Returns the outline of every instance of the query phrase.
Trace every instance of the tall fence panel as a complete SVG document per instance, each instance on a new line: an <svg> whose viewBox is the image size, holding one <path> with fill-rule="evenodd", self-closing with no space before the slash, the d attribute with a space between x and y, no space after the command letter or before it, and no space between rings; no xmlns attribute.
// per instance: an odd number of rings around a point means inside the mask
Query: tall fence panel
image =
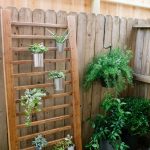
<svg viewBox="0 0 150 150"><path fill-rule="evenodd" d="M103 89L99 82L95 82L92 87L88 92L84 91L82 87L82 81L85 67L90 60L96 55L101 52L108 51L105 47L112 45L113 48L119 46L122 48L131 48L135 54L135 64L132 60L131 64L135 69L136 73L142 73L148 75L149 69L148 71L149 64L148 57L145 59L146 56L149 56L148 49L147 50L149 39L149 32L144 30L139 29L138 31L132 29L133 25L138 22L142 22L143 21L130 18L129 19L109 16L89 14L83 13L72 13L76 16L77 30L77 37L78 59L79 69L80 83L81 111L82 133L83 143L86 143L91 133L91 129L86 120L90 117L94 115L99 112L99 105L102 100L103 94ZM63 11L57 12L50 10L45 11L37 9L32 11L28 8L23 8L19 10L15 8L8 8L11 9L12 15L11 17L12 21L30 22L49 23L66 23L66 18L68 14ZM41 27L12 27L12 34L22 34L35 35L39 34L48 36L48 32ZM142 83L137 83L134 89L132 88L127 88L122 94L122 96L130 95L134 92L137 96L140 90L142 96L148 96L149 90L149 86ZM20 86L26 84L38 84L42 82L42 81L47 82L47 74L36 78L31 77L15 79L15 84ZM50 125L42 125L38 127L36 126L32 127L27 130L21 130L20 135L28 134L43 130L44 129L51 129L54 127L58 127L62 125L67 124L67 122L63 121L57 123L53 123ZM48 118L49 116L54 117L68 112L68 109L62 109L60 110L54 111L50 114L45 112L37 116L33 114L33 119L37 120L38 119L43 117ZM5 98L1 96L0 107L0 117L4 120L1 126L6 129L6 125ZM25 73L31 71L43 71L41 70L34 70L33 65L27 64L29 65L18 65L13 69L17 72L23 72ZM51 101L45 101L43 106L51 106L55 104L60 105L69 100L62 98L61 100L56 98L52 98ZM31 44L31 40L23 39L13 40L13 47L26 46ZM66 69L69 65L66 63L61 63L59 66L54 64L46 64L45 67L46 70L53 69ZM16 51L13 56L14 59L31 59L31 55L27 52L23 52L20 54ZM7 137L5 130L1 131L0 129L0 139L5 139L3 143L0 143L0 148L6 150L7 146ZM51 59L69 56L69 55L65 53L61 56L53 51L49 51L45 57L46 58L51 58ZM46 40L37 40L32 42L45 42L45 45L55 46L54 42ZM60 135L56 134L48 137L50 141L51 140L63 136L66 132L62 132ZM54 32L60 33L64 30L61 29L56 29L48 28ZM2 93L4 86L3 82L1 82L0 91ZM26 142L21 143L23 147L28 145L30 141ZM2 60L0 57L0 69L3 70L2 64ZM19 98L23 93L16 93ZM22 123L23 119L22 118L16 121ZM146 66L147 69L141 69L141 66ZM3 81L3 76L0 76L0 82ZM20 110L22 109L18 104L17 109ZM54 91L51 88L48 89L52 92ZM143 43L141 43L141 38L143 39ZM70 89L67 86L66 89ZM66 42L66 47L68 44ZM143 48L144 44L146 46ZM135 38L137 34L137 38Z"/></svg>

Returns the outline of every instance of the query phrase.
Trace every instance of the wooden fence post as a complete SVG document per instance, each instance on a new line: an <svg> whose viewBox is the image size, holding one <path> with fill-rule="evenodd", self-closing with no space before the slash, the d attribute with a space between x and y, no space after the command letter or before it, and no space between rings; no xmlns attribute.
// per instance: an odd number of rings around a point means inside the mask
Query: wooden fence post
<svg viewBox="0 0 150 150"><path fill-rule="evenodd" d="M74 131L74 136L76 148L78 150L82 150L81 135L81 131L80 108L80 100L79 83L78 66L78 57L77 53L76 38L76 26L75 17L71 16L69 16L67 17L68 21L68 27L70 32L69 39L71 51L71 66L72 70L71 74L72 78L72 83L73 97L73 117L74 127L73 125Z"/></svg>
<svg viewBox="0 0 150 150"><path fill-rule="evenodd" d="M1 70L0 73L0 93L1 97L0 102L0 122L1 120L0 127L0 149L3 150L7 150L8 148L7 133L7 128L6 113L5 98L4 91L5 93L4 86L4 70L3 63L2 48L2 30L1 25L3 24L0 24L0 69ZM2 10L1 8L0 15L0 19L2 19ZM2 20L0 20L0 23L1 23Z"/></svg>
<svg viewBox="0 0 150 150"><path fill-rule="evenodd" d="M4 73L5 89L6 104L7 112L8 131L9 143L9 150L16 150L18 149L17 144L16 129L16 122L13 120L16 120L16 113L14 99L14 92L11 91L14 91L13 86L13 78L11 78L12 72L12 62L11 64L12 58L12 51L11 46L12 48L11 37L11 18L10 11L5 9L5 10L2 11L2 39L4 39L3 42L3 49L4 67ZM6 71L7 73L6 75L5 73ZM15 142L16 144L14 144Z"/></svg>

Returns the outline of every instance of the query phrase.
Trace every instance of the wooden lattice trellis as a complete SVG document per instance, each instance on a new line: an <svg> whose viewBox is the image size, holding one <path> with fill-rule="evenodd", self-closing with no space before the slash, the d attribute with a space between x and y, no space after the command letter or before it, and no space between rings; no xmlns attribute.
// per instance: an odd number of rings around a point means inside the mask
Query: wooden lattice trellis
<svg viewBox="0 0 150 150"><path fill-rule="evenodd" d="M81 138L80 115L80 108L79 87L78 68L77 59L76 36L76 24L74 16L67 16L68 25L60 24L53 24L33 22L15 22L11 21L11 14L9 10L5 9L1 11L2 32L3 44L3 51L5 74L5 87L7 114L8 125L9 145L9 150L16 150L21 149L27 150L34 149L31 143L34 137L40 133L47 137L51 136L52 134L56 134L56 137L60 132L67 132L69 129L73 135L75 144L77 150L82 150ZM56 99L68 96L64 104L60 104L54 103L54 105L47 107L46 105L43 105L41 114L49 113L51 111L56 111L59 109L63 109L70 108L71 112L67 110L68 114L66 114L59 116L59 115L52 117L48 118L48 114L45 118L37 117L36 120L33 120L31 126L28 130L33 129L31 130L35 132L26 132L22 133L21 130L27 130L24 123L24 119L21 119L24 115L20 108L19 99L25 90L25 89L40 88L46 88L53 87L53 82L48 82L48 80L41 80L44 82L39 84L33 82L37 76L42 76L46 77L49 70L45 70L47 69L46 65L43 69L34 70L23 72L23 68L28 66L29 64L32 65L32 59L25 59L21 60L15 55L22 55L22 53L28 53L28 45L25 46L21 44L17 47L12 46L13 40L22 40L26 39L32 43L37 40L41 40L45 42L47 40L53 40L50 36L46 35L30 35L18 34L12 34L12 28L16 27L29 27L34 28L38 27L59 29L57 28L67 28L70 32L68 43L69 47L65 48L65 55L57 54L59 58L52 59L48 59L48 55L45 54L46 59L44 61L44 65L54 63L55 65L55 69L59 68L56 63L65 63L66 68L64 71L70 75L66 77L65 86L66 91L59 93L51 93L43 99L43 103L45 104L45 101L50 101L52 97L52 99ZM65 121L66 118L72 121L66 121L67 123L60 127L47 129L46 127L50 126L52 122L53 123L59 121ZM48 145L52 145L56 143L64 137L55 139L54 137L49 139ZM23 80L32 79L33 84L29 84L25 85L25 81L24 84L19 84L20 78ZM26 144L22 149L20 142L28 140L30 144ZM49 52L56 50L56 47L49 47ZM34 131L36 126L41 126L37 133ZM21 68L19 72L15 72L17 67ZM65 56L62 59L61 56ZM65 137L65 133L63 134Z"/></svg>

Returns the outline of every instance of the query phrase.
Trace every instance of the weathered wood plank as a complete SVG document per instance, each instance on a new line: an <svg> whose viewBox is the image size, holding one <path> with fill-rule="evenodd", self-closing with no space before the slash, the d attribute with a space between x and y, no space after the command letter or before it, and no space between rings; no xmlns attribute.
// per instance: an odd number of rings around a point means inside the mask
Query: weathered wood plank
<svg viewBox="0 0 150 150"><path fill-rule="evenodd" d="M120 28L119 41L119 47L123 49L127 48L126 41L127 43L126 31L127 33L126 29L127 31L127 22L126 18L121 18L120 21Z"/></svg>
<svg viewBox="0 0 150 150"><path fill-rule="evenodd" d="M45 12L43 10L39 9L35 9L33 12L32 16L33 18L33 22L36 23L44 23L45 19ZM44 27L33 27L33 35L42 35L46 34L43 32L45 32ZM39 84L44 82L44 76L38 76L40 77L36 77L32 78L32 84ZM39 113L36 117L36 115L33 116L33 120L40 120L44 118L44 113L43 112ZM44 68L34 68L32 65L32 71L39 71L39 72L44 70ZM39 132L44 131L44 125L40 125L39 127L38 125L38 130ZM43 39L39 40L41 39L37 40L33 40L33 43L41 43L41 41L44 45L44 41ZM33 130L35 129L36 131L36 128L33 128ZM43 103L42 106L40 107L43 107Z"/></svg>
<svg viewBox="0 0 150 150"><path fill-rule="evenodd" d="M60 24L67 24L67 13L64 11L59 11L57 14L57 23ZM56 63L56 70L65 70L65 65L67 64L63 63ZM66 52L61 52L61 53L57 51L56 52L56 59L61 58L65 58L66 56ZM55 113L55 116L59 116L65 114L65 113L64 109L60 110L57 110L53 113ZM59 99L61 100L55 99L55 105L57 105L64 104L65 102L64 98ZM55 128L58 127L64 126L64 121L59 121L55 123ZM56 140L57 138L61 138L64 137L64 132L62 132L55 135ZM60 35L66 30L64 29L57 29L57 34ZM66 44L65 42L65 46L66 48Z"/></svg>
<svg viewBox="0 0 150 150"><path fill-rule="evenodd" d="M71 76L72 80L72 87L73 95L72 100L73 108L72 113L73 111L73 131L74 139L76 147L76 149L81 150L82 150L81 133L81 128L80 111L80 99L79 82L78 65L78 57L77 53L76 38L76 23L75 16L68 16L68 28L70 31L69 39L71 50L71 60L72 60L71 64L72 72Z"/></svg>
<svg viewBox="0 0 150 150"><path fill-rule="evenodd" d="M107 14L105 23L105 27L104 31L105 29L104 43L104 47L107 47L112 45L112 25L113 19L112 21L112 16L108 15Z"/></svg>
<svg viewBox="0 0 150 150"><path fill-rule="evenodd" d="M56 13L55 11L47 10L45 13L45 23L50 23L55 24L56 22ZM51 51L53 52L48 51L50 52L46 52L45 57L46 59L51 58L49 59L54 59L56 54L56 51ZM49 64L45 64L45 70L55 70L55 68L56 64L51 63ZM54 117L54 110L52 111L48 111L50 112L45 113L45 120L46 118L50 118ZM54 99L50 99L47 101L45 101L45 106L54 106ZM49 41L45 41L45 46L49 46L48 47L50 46L55 47L55 41L51 41L53 40ZM45 124L45 130L53 129L54 127L54 122L53 122L49 124ZM50 88L47 88L50 94L54 93L53 87L48 87ZM54 140L54 135L49 135L51 136L47 136L47 140ZM46 74L45 79L45 83L48 82L51 82L49 81L48 81L48 77ZM50 30L55 33L56 31L56 29L48 28ZM45 35L49 35L48 31L46 29L45 31Z"/></svg>
<svg viewBox="0 0 150 150"><path fill-rule="evenodd" d="M94 53L95 51L95 56L99 53L103 52L104 42L104 33L105 21L105 17L102 15L98 15L96 18L96 28L95 43L95 48ZM99 111L99 105L102 100L101 97L102 91L102 87L100 82L95 82L93 86L92 97L92 105L91 116L95 116Z"/></svg>
<svg viewBox="0 0 150 150"><path fill-rule="evenodd" d="M4 70L3 61L4 61L2 49L2 11L0 8L0 71L1 69L0 74L0 93L1 97L0 104L0 121L1 119L0 128L0 149L2 150L6 150L8 149L7 132L7 127L6 112L5 96L4 94L5 92L4 77Z"/></svg>
<svg viewBox="0 0 150 150"><path fill-rule="evenodd" d="M85 57L84 64L86 68L86 66L92 59L94 55L94 51L95 37L95 32L96 20L96 16L93 14L88 14L87 17L87 27L86 44L86 51L84 55L85 55ZM90 129L89 125L86 120L91 116L92 100L92 88L90 89L86 92L82 93L84 94L83 105L83 134L84 132L83 142L86 142L86 138L87 140L90 136L91 132L91 127Z"/></svg>
<svg viewBox="0 0 150 150"><path fill-rule="evenodd" d="M113 16L113 21L112 34L112 48L115 48L119 46L119 37L120 23L120 18L116 16L114 18Z"/></svg>
<svg viewBox="0 0 150 150"><path fill-rule="evenodd" d="M5 96L6 100L7 116L8 129L9 145L9 149L12 150L16 150L18 149L18 145L13 143L17 143L16 126L16 122L13 120L16 120L16 116L15 112L16 108L15 104L13 101L15 98L15 96L13 92L13 86L14 82L12 78L11 77L12 71L13 69L11 64L12 58L12 49L11 51L12 44L10 36L11 32L11 23L10 25L11 19L11 14L9 10L3 10L2 13L2 31L3 29L2 37L4 42L3 45L3 55L4 59L5 77L4 79L5 83Z"/></svg>
<svg viewBox="0 0 150 150"><path fill-rule="evenodd" d="M30 9L26 8L23 8L19 10L19 21L21 22L25 21L23 22L31 22L32 20L32 13ZM29 27L20 26L19 29L19 35L30 34L28 35L32 34L32 29L33 28ZM19 73L26 72L30 72L31 70L31 64L22 64L24 65L19 65ZM26 77L28 78L20 78L19 80L19 84L20 86L28 84L31 84L31 77ZM29 47L27 46L31 45L31 40L27 39L19 39L19 45L20 47L25 46ZM19 60L26 59L24 60L28 59L31 59L31 56L29 52L27 53L24 52L19 54L19 58L18 58ZM20 132L21 136L24 135L32 133L32 128L28 128L28 130L26 129L22 129ZM21 143L21 148L25 148L27 145L31 145L31 140L30 143L28 143L25 141ZM20 117L20 122L21 124L25 122L24 117ZM19 97L22 97L20 96L24 95L24 93L23 91L20 91ZM23 109L21 105L20 107L20 111L23 111Z"/></svg>

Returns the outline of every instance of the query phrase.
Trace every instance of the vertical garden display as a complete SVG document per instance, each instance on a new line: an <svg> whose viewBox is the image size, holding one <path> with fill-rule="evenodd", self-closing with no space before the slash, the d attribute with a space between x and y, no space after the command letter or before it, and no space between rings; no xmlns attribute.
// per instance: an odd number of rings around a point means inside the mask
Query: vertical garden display
<svg viewBox="0 0 150 150"><path fill-rule="evenodd" d="M72 139L77 150L82 150L81 138L80 115L79 81L78 72L77 58L76 37L76 27L75 18L72 16L67 16L68 24L58 24L31 22L11 22L11 15L9 10L5 9L1 11L2 21L2 35L4 48L3 51L4 65L5 71L6 101L8 124L8 128L9 146L10 150L17 150L22 149L27 150L35 148L39 150L46 146L48 147L58 143L64 139L65 135L56 139L51 137L60 133L70 132L73 137ZM63 44L67 37L69 38L69 46L67 49L67 51L63 49L66 54L69 53L71 54L58 58L56 57L52 59L51 55L44 60L43 52L46 56L48 52L53 52L57 53L56 47L49 47L44 46L44 41L47 40L51 41L55 39L51 36L41 35L28 35L28 31L23 34L12 34L12 27L20 28L29 27L33 27L33 31L36 27L36 29L57 28L66 28L69 32L69 36L65 33L61 41ZM57 72L57 69L47 70L44 64L50 64L48 65L63 63L70 63L70 68L65 69L63 72ZM60 104L54 103L50 105L46 105L48 101L52 103L52 98L57 99L66 97L67 95L70 102ZM55 79L54 71L59 79L64 79L64 72L70 74L70 80L65 80L64 82L48 80L49 77ZM70 109L67 114L63 114L51 117L44 117L50 115L52 111L57 111L66 109L66 108ZM19 39L30 41L30 44L26 44L25 46L21 44L17 47L13 47L12 43L14 40L22 41ZM68 124L62 124L62 126L53 126L50 124L54 124L57 122L63 122L67 119L69 120ZM14 56L16 49L19 56L24 55L23 59L19 59L17 56L14 60ZM51 86L53 88L55 83L55 90L63 90L58 93L52 92L53 90L50 91ZM23 71L23 68L28 68L30 63L31 68L33 63L33 68L27 71ZM66 92L64 86L69 85L71 88ZM26 58L26 54L31 54L31 57ZM26 81L21 84L16 81L22 81L20 80ZM18 65L20 69L18 73L16 70ZM36 20L39 15L34 14ZM40 76L41 81L36 79ZM51 128L47 128L49 124ZM34 131L32 133L31 127ZM33 59L31 58L33 53ZM75 147L73 145L68 145L71 146ZM43 68L36 68L41 67Z"/></svg>

